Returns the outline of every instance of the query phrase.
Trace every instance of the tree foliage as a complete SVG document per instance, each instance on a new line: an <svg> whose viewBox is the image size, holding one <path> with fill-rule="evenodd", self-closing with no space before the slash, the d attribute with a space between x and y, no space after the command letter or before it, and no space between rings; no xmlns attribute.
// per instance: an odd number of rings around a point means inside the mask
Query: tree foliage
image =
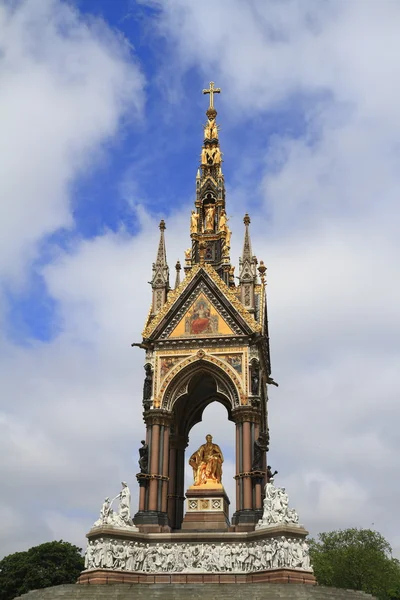
<svg viewBox="0 0 400 600"><path fill-rule="evenodd" d="M350 529L328 532L319 534L318 541L310 539L310 553L317 582L321 585L364 591L384 600L390 598L394 599L400 598L400 563L391 556L392 550L389 544L383 536L377 532L369 529L360 529L352 528Z"/></svg>
<svg viewBox="0 0 400 600"><path fill-rule="evenodd" d="M28 591L66 583L75 583L84 566L84 561L81 554L81 549L67 542L59 541L53 541L33 547L26 551L12 554L0 560L0 600L10 600Z"/></svg>

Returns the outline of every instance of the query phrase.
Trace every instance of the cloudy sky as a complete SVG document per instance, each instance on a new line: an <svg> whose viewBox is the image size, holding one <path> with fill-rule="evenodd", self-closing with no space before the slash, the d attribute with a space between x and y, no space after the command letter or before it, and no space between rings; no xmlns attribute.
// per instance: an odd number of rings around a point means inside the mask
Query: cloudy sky
<svg viewBox="0 0 400 600"><path fill-rule="evenodd" d="M149 308L151 265L155 258L159 219L166 219L167 254L172 268L189 244L189 223L207 103L201 91L212 79L223 89L217 104L235 263L241 250L244 212L250 212L253 252L268 265L268 294L273 376L280 385L270 391L271 466L279 470L279 483L287 488L291 502L311 533L353 526L373 528L384 534L400 557L399 399L400 349L399 219L400 161L400 4L392 1L250 0L130 0L18 1L0 0L0 457L0 555L4 555L56 538L83 545L105 495L116 495L122 478L129 481L136 511L137 450L144 431L141 410L144 355L130 344L139 338ZM212 405L192 433L189 451L210 431L226 453L225 485L233 501L233 427L221 405Z"/></svg>

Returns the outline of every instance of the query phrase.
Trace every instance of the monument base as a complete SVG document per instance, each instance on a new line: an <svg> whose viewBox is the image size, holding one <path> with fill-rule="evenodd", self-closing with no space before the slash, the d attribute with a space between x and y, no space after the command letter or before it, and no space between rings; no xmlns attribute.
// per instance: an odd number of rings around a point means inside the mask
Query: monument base
<svg viewBox="0 0 400 600"><path fill-rule="evenodd" d="M120 583L133 584L239 584L282 583L295 583L315 585L316 581L314 575L311 573L300 572L292 569L276 569L246 574L233 572L224 574L212 573L196 573L196 572L176 574L172 573L150 574L116 572L112 570L99 569L98 571L83 572L77 583L83 585L103 585Z"/></svg>
<svg viewBox="0 0 400 600"><path fill-rule="evenodd" d="M88 584L126 583L132 584L171 583L300 583L315 584L316 580L313 574L305 538L308 532L300 525L279 525L256 529L250 532L184 530L167 533L146 533L126 528L96 527L87 534L89 541L85 557L85 568L77 583Z"/></svg>
<svg viewBox="0 0 400 600"><path fill-rule="evenodd" d="M193 530L204 531L211 530L228 531L230 526L229 519L229 506L230 502L222 485L217 487L208 485L202 486L192 486L186 491L187 505L187 509L182 524L182 530Z"/></svg>

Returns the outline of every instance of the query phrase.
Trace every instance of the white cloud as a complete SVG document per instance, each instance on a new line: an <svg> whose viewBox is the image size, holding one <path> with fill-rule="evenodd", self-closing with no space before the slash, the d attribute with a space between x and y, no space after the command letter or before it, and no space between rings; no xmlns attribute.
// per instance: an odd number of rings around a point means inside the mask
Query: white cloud
<svg viewBox="0 0 400 600"><path fill-rule="evenodd" d="M71 189L73 183L105 158L104 145L115 139L122 121L134 120L142 111L144 79L132 54L129 43L100 20L86 19L70 5L56 0L44 0L39 3L23 1L16 4L2 3L0 7L0 110L3 117L0 144L0 278L4 285L21 286L45 236L63 228L73 226ZM86 376L96 380L97 363L84 338L76 330L68 336L73 327L63 322L64 335L48 345L33 341L29 347L16 347L4 338L0 338L2 382L0 421L2 450L1 457L3 517L7 517L2 530L1 553L7 553L49 538L56 530L46 523L43 510L54 510L57 505L85 507L85 498L80 499L78 489L86 481L85 473L76 469L77 457L92 461L94 452L88 445L83 423L87 428L95 410L106 412L112 399L117 401L118 385L105 375L89 409L91 385ZM106 452L101 464L107 473L116 471ZM80 323L83 329L89 315L83 310L88 301L83 298ZM116 428L126 425L126 419L116 411ZM0 292L0 307L3 314L4 298ZM96 430L106 421L100 418Z"/></svg>
<svg viewBox="0 0 400 600"><path fill-rule="evenodd" d="M99 21L85 21L81 15L70 6L57 0L41 0L40 4L24 0L13 7L8 3L0 5L0 30L1 48L0 71L0 109L2 117L2 130L0 138L0 195L2 199L0 218L0 273L3 279L21 280L27 262L33 259L37 250L37 243L44 235L52 233L59 228L72 226L70 187L77 176L86 173L101 156L101 145L116 134L120 122L129 107L134 114L141 110L143 78L131 55L128 43Z"/></svg>

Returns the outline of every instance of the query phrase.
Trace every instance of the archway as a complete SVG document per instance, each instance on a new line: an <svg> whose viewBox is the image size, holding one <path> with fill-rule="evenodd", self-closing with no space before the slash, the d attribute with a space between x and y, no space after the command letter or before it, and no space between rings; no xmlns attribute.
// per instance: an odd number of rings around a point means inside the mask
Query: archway
<svg viewBox="0 0 400 600"><path fill-rule="evenodd" d="M236 473L235 462L235 424L228 417L227 410L222 403L217 401L211 403L206 406L203 412L201 421L193 425L189 433L188 445L185 454L185 479L184 490L193 484L193 470L189 463L190 456L207 440L205 438L207 434L213 435L213 442L219 445L224 455L224 461L222 467L222 483L230 501L230 518L235 509L236 482L234 478Z"/></svg>
<svg viewBox="0 0 400 600"><path fill-rule="evenodd" d="M189 441L190 432L197 423L201 422L204 411L210 404L217 402L225 406L227 419L233 422L232 411L239 401L239 393L234 382L228 374L217 365L204 360L197 360L179 371L171 381L165 392L162 402L162 407L171 409L172 414L169 463L168 516L172 529L180 529L183 517L185 494L185 468L187 459L185 451Z"/></svg>

